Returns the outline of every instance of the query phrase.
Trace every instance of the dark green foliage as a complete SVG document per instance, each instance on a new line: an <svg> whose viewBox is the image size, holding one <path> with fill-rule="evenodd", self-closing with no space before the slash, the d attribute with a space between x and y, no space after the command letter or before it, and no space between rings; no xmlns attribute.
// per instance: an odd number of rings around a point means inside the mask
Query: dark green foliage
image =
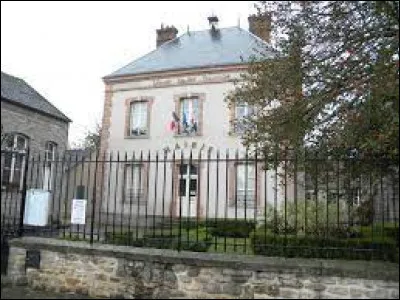
<svg viewBox="0 0 400 300"><path fill-rule="evenodd" d="M126 246L143 247L163 249L185 250L197 252L206 252L211 244L211 236L207 235L204 228L200 228L197 232L196 230L181 231L181 235L179 239L179 231L175 229L171 232L166 230L163 232L158 231L149 233L137 238L135 237L135 233L131 232L115 233L116 234L107 233L105 242L107 243Z"/></svg>
<svg viewBox="0 0 400 300"><path fill-rule="evenodd" d="M355 213L358 218L361 225L366 226L370 225L372 223L373 219L374 212L372 202L371 200L367 200L367 201L361 203L360 206L357 207Z"/></svg>
<svg viewBox="0 0 400 300"><path fill-rule="evenodd" d="M373 239L371 237L353 238L320 237L312 235L299 236L293 235L275 235L258 229L251 237L254 253L259 255L270 256L300 257L307 258L349 259L353 259L370 260L371 258L398 262L398 249L394 240L389 238Z"/></svg>
<svg viewBox="0 0 400 300"><path fill-rule="evenodd" d="M365 156L373 158L382 153L386 153L391 157L398 157L399 130L399 1L306 1L301 3L297 1L259 1L256 5L260 14L269 14L273 16L272 26L274 41L269 45L267 53L274 49L280 55L273 59L269 54L249 62L248 72L243 73L234 90L226 98L230 106L246 103L256 107L254 114L234 122L242 122L246 129L242 137L244 145L259 148L265 155L280 148L287 147L299 149L306 143L321 152L336 149L356 149ZM265 113L266 106L271 108Z"/></svg>
<svg viewBox="0 0 400 300"><path fill-rule="evenodd" d="M224 237L228 237L247 238L251 232L255 229L255 225L254 221L246 220L221 220L214 223L213 227L210 231L213 236Z"/></svg>
<svg viewBox="0 0 400 300"><path fill-rule="evenodd" d="M379 239L386 238L394 240L397 244L398 247L399 243L399 225L394 223L387 223L382 225L382 223L377 223L379 224L375 224L372 226L362 226L358 228L354 228L354 230L359 232L363 237L369 237L375 239L373 240Z"/></svg>

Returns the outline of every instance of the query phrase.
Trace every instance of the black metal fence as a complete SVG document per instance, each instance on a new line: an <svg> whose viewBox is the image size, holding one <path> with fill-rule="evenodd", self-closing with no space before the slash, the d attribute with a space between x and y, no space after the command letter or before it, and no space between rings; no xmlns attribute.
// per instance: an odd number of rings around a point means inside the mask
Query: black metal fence
<svg viewBox="0 0 400 300"><path fill-rule="evenodd" d="M57 238L143 247L152 247L194 251L232 252L270 256L398 260L398 222L399 214L398 159L382 155L371 157L348 155L331 155L312 152L280 151L267 156L238 150L216 150L198 151L182 149L177 151L149 152L99 153L82 151L69 151L52 156L34 155L26 151L2 151L1 162L1 229L3 234L52 236ZM84 212L84 218L80 220L78 214Z"/></svg>

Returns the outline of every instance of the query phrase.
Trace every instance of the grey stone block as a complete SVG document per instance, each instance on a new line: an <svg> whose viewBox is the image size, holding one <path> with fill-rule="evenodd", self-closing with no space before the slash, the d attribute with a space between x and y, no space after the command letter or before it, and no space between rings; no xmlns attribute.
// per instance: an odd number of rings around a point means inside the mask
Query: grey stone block
<svg viewBox="0 0 400 300"><path fill-rule="evenodd" d="M189 268L187 272L187 275L190 277L196 277L198 276L200 272L200 268L198 267L193 266L189 267Z"/></svg>
<svg viewBox="0 0 400 300"><path fill-rule="evenodd" d="M297 299L299 295L299 291L295 289L285 288L281 288L279 293L279 297L280 296L284 298L288 298L292 299L293 298Z"/></svg>
<svg viewBox="0 0 400 300"><path fill-rule="evenodd" d="M378 289L370 291L366 291L365 294L368 298L377 299L384 299L389 298L389 293L387 289L383 289L379 288Z"/></svg>
<svg viewBox="0 0 400 300"><path fill-rule="evenodd" d="M303 284L299 279L295 278L290 278L292 279L283 279L281 280L281 284L283 287L287 287L296 288L298 289L303 287Z"/></svg>
<svg viewBox="0 0 400 300"><path fill-rule="evenodd" d="M222 293L225 294L237 296L241 294L242 290L242 286L234 283L224 283L226 284L222 284Z"/></svg>
<svg viewBox="0 0 400 300"><path fill-rule="evenodd" d="M252 276L253 271L245 270L227 269L223 269L222 272L223 275L236 276L248 276L248 277Z"/></svg>
<svg viewBox="0 0 400 300"><path fill-rule="evenodd" d="M222 293L222 286L219 284L213 283L203 284L203 288L202 290L207 293L212 294L218 294Z"/></svg>
<svg viewBox="0 0 400 300"><path fill-rule="evenodd" d="M345 286L330 286L327 290L328 293L331 293L336 295L345 296L349 294L349 288Z"/></svg>

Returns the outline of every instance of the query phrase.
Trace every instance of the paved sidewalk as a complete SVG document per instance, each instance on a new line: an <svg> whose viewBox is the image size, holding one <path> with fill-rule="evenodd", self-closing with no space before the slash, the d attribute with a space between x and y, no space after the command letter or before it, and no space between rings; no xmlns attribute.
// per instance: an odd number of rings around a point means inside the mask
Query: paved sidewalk
<svg viewBox="0 0 400 300"><path fill-rule="evenodd" d="M36 291L24 286L15 286L11 287L1 287L1 299L90 299L86 296L71 294L66 293L64 294L47 292L43 291Z"/></svg>

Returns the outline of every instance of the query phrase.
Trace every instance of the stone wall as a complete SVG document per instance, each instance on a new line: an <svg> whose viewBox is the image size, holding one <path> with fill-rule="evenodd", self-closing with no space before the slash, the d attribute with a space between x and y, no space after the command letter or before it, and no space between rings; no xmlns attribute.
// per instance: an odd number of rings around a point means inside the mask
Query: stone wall
<svg viewBox="0 0 400 300"><path fill-rule="evenodd" d="M10 245L9 276L14 283L26 281L33 288L59 292L74 292L96 297L131 298L205 298L211 299L220 298L255 298L259 299L274 298L321 298L326 299L349 298L398 298L399 290L399 265L381 262L319 260L311 259L294 259L255 257L240 255L180 252L165 250L133 248L105 245L90 245L86 243L26 237L12 241ZM40 252L40 263L32 261L32 257L37 257Z"/></svg>

